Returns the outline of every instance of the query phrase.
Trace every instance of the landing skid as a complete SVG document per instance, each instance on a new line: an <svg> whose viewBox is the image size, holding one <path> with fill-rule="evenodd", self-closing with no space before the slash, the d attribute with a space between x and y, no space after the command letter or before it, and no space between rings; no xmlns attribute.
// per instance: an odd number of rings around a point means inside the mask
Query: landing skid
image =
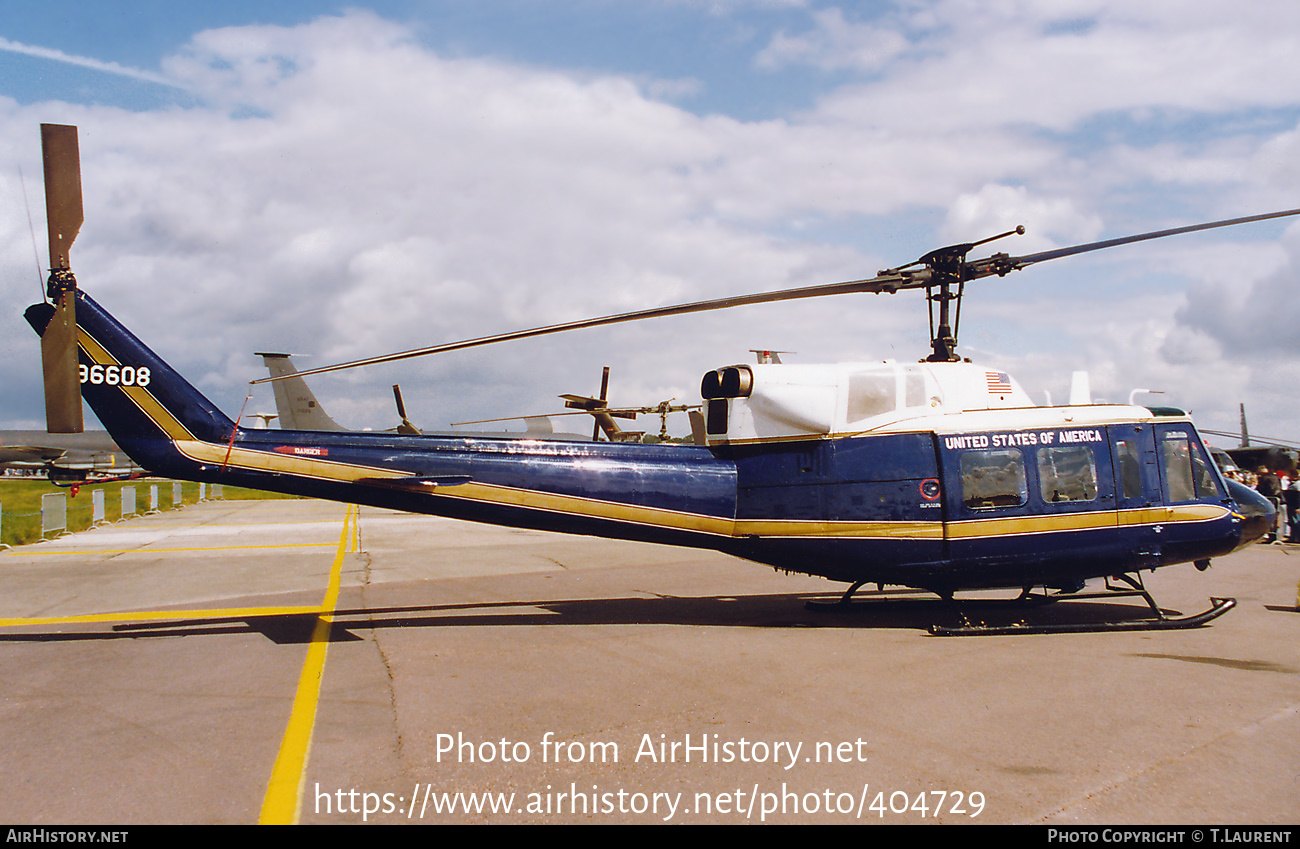
<svg viewBox="0 0 1300 849"><path fill-rule="evenodd" d="M1222 615L1236 605L1236 599L1211 597L1211 608L1195 615L1172 617L1162 615L1156 618L1148 619L1082 623L1058 623L1037 625L1022 623L998 626L968 624L959 626L931 625L929 630L932 635L945 636L1075 633L1121 631L1175 630L1199 627Z"/></svg>
<svg viewBox="0 0 1300 849"><path fill-rule="evenodd" d="M1152 614L1148 618L1070 623L1052 623L1034 624L1023 621L1002 625L975 624L967 615L962 602L954 600L951 594L940 596L955 607L961 624L952 626L932 624L928 630L934 636L952 636L1071 633L1118 631L1173 630L1199 627L1221 616L1236 605L1236 599L1211 597L1211 608L1194 615L1167 615L1157 604L1143 583L1140 574L1134 573L1107 577L1104 591L1084 593L1050 593L1044 588L1040 593L1027 586L1014 601L994 602L1001 607L1012 605L1040 605L1062 600L1089 600L1140 597L1145 600ZM829 611L851 609L854 605L850 598L865 582L854 584L836 601L810 601L806 603L807 609Z"/></svg>

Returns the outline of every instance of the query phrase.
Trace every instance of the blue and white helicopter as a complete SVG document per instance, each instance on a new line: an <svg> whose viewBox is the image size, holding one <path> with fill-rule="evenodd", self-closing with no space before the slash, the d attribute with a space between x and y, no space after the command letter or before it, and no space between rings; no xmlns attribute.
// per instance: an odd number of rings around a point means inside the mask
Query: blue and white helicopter
<svg viewBox="0 0 1300 849"><path fill-rule="evenodd" d="M1234 602L1220 598L1198 616L1165 616L1142 584L1141 572L1188 562L1199 568L1262 537L1275 513L1266 499L1221 475L1188 416L1174 409L1125 405L1035 406L1011 375L959 358L951 314L969 281L1045 261L1132 242L1297 214L1296 210L1167 230L1028 255L966 259L981 242L947 247L868 279L646 310L487 337L305 371L301 375L606 324L832 294L925 289L931 308L931 354L921 363L741 364L710 370L702 379L707 444L694 446L363 432L246 429L225 415L75 284L67 254L82 220L76 127L43 124L51 263L47 301L30 307L25 316L41 336L50 432L80 431L83 397L123 450L140 466L165 477L227 484L488 523L715 550L782 569L848 583L841 606L864 584L899 585L952 598L957 591L1007 588L1021 591L1020 601L1140 594L1152 612L1142 618L1014 631L1194 627L1224 613ZM1077 591L1092 578L1106 578L1106 590L1091 595ZM975 625L935 633L988 632Z"/></svg>

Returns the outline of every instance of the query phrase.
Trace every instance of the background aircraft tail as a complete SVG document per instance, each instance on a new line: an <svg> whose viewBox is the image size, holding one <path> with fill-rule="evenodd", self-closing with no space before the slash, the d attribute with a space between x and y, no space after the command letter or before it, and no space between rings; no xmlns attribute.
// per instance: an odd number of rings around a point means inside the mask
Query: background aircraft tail
<svg viewBox="0 0 1300 849"><path fill-rule="evenodd" d="M264 364L272 377L282 378L271 383L281 428L286 430L339 431L344 430L320 406L315 396L290 360L290 354L259 352L255 356L261 356Z"/></svg>

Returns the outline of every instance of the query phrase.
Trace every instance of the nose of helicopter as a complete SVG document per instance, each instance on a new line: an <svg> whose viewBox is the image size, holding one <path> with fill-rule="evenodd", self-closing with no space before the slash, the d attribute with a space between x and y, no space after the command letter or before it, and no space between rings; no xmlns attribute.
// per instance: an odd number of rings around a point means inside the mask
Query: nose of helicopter
<svg viewBox="0 0 1300 849"><path fill-rule="evenodd" d="M1235 511L1243 520L1241 535L1238 548L1254 542L1272 531L1276 518L1276 510L1268 499L1256 491L1238 482L1228 480L1229 492L1235 506Z"/></svg>

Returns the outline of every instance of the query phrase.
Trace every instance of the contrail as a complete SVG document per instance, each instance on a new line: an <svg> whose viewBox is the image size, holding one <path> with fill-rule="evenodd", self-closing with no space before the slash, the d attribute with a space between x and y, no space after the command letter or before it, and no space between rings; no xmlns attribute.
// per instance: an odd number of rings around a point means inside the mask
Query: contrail
<svg viewBox="0 0 1300 849"><path fill-rule="evenodd" d="M187 89L185 85L156 73L127 67L114 62L107 62L86 57L71 55L56 49L27 45L0 37L0 50L12 52L89 68L95 70L180 89Z"/></svg>

